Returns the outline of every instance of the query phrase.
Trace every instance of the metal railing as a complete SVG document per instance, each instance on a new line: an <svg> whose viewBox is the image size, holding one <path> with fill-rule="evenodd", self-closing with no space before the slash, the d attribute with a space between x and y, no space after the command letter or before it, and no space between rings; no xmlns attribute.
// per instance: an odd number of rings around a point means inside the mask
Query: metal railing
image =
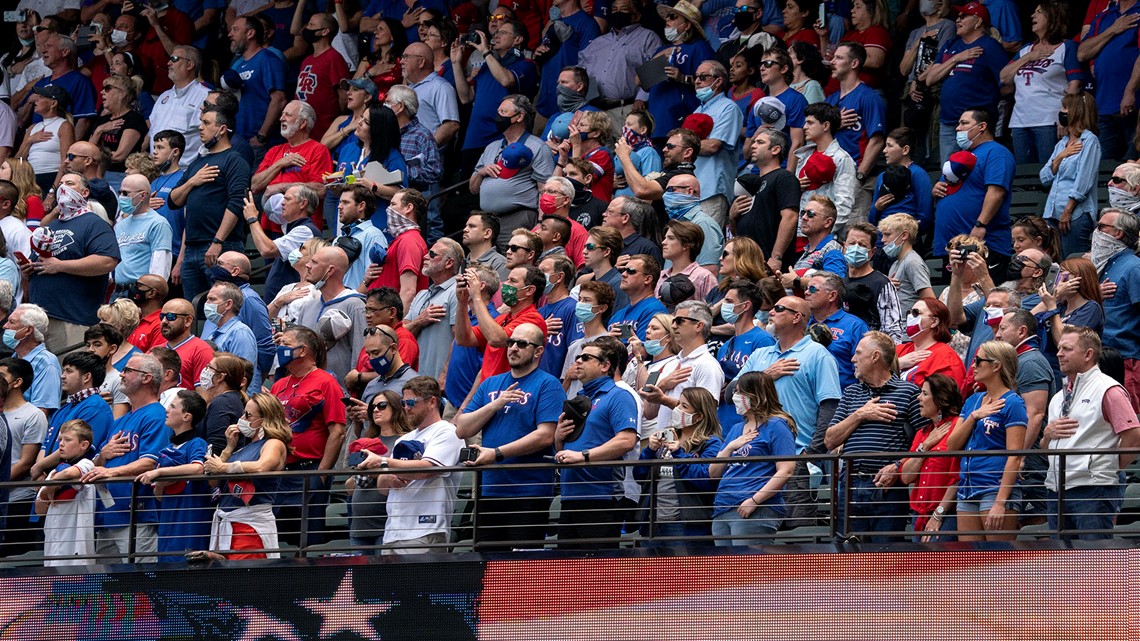
<svg viewBox="0 0 1140 641"><path fill-rule="evenodd" d="M906 527L877 531L857 529L880 508L889 507L893 518L910 520L914 511L897 503L909 501L911 488L897 484L905 490L894 499L864 500L854 495L851 481L868 478L866 470L907 458L1041 456L1055 462L1057 478L1065 479L1070 457L1136 455L1140 449L1033 450L978 452L922 452L832 453L796 456L795 460L821 469L807 478L801 474L795 477L804 486L817 479L820 485L808 491L807 522L769 532L723 535L711 534L711 506L716 490L686 492L673 473L677 466L720 464L770 464L787 458L767 457L626 460L585 463L569 466L548 463L499 465L477 468L462 466L432 468L435 475L447 475L452 508L441 516L447 521L445 541L416 543L415 547L441 552L498 551L505 549L550 549L573 543L575 548L660 546L670 544L709 545L742 540L758 545L809 543L860 545L882 537L891 541L910 541L921 534ZM379 479L396 471L342 469L200 476L163 477L161 481L217 481L224 487L228 481L302 478L299 501L292 517L277 516L277 529L289 542L272 549L240 550L244 553L276 552L285 557L389 552L399 545L354 544L348 536L354 516L348 513L354 504L343 483L349 477ZM552 498L549 509L512 511L510 517L530 516L531 531L542 535L529 538L510 537L509 542L488 537L484 474L488 473L549 472L554 479L548 493ZM1116 486L1114 527L1080 530L1066 526L1066 517L1081 516L1075 510L1081 499L1067 499L1063 482L1056 492L1058 526L993 530L957 528L940 532L940 536L1058 538L1095 534L1118 538L1140 538L1140 485L1126 482ZM614 469L617 477L631 473L640 479L638 505L573 509L574 500L559 495L561 490L574 488L556 476L572 468ZM128 478L103 483L130 483L128 546L126 554L96 554L84 558L94 562L151 560L157 556L182 556L184 551L157 553L138 550L139 506L148 491ZM606 524L615 528L613 536L590 536L559 541L559 531L572 511L583 524ZM701 507L702 518L662 519L680 499ZM0 558L0 564L37 564L46 561L41 547L14 558ZM0 484L0 490L75 483L22 481ZM330 486L309 487L314 477L330 478ZM860 475L855 462L876 461ZM1041 490L1041 483L1022 481L1021 488ZM686 526L689 532L669 534L670 526ZM495 511L501 515L508 500L499 499ZM375 505L366 502L357 504L358 511ZM1134 498L1125 490L1136 487Z"/></svg>

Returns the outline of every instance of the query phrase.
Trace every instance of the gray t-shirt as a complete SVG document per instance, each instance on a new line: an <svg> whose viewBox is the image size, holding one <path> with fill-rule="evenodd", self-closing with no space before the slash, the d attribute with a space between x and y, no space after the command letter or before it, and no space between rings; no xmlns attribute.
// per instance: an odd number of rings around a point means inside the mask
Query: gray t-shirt
<svg viewBox="0 0 1140 641"><path fill-rule="evenodd" d="M20 460L22 449L25 445L42 443L45 437L48 426L48 422L43 412L30 403L26 403L15 409L6 411L4 415L7 420L9 434L12 440L11 457L10 464L14 465ZM29 500L35 497L36 489L31 487L12 489L8 501ZM26 474L19 478L11 478L12 481L28 480L30 476Z"/></svg>
<svg viewBox="0 0 1140 641"><path fill-rule="evenodd" d="M313 329L325 340L328 349L326 369L332 373L342 385L345 377L356 365L357 359L364 346L363 330L368 326L364 316L364 299L363 295L347 289L326 304L320 297L305 304L298 312L297 324ZM333 310L339 310L345 313L351 321L348 331L335 340L321 334L320 319Z"/></svg>
<svg viewBox="0 0 1140 641"><path fill-rule="evenodd" d="M509 274L509 270L506 266L506 258L493 247L481 256L472 258L477 263L486 265L497 271L501 280L506 280Z"/></svg>
<svg viewBox="0 0 1140 641"><path fill-rule="evenodd" d="M422 328L417 337L417 342L420 348L418 365L420 373L437 379L447 362L454 336L453 331L456 318L456 308L455 279L452 278L440 285L430 284L428 288L417 293L410 305L404 319L416 319L429 305L438 305L444 308L443 318Z"/></svg>
<svg viewBox="0 0 1140 641"><path fill-rule="evenodd" d="M351 508L352 518L350 522L350 537L358 539L368 539L382 537L387 516L386 507L387 495L376 489L377 475L360 475L355 477L356 481L356 488L353 492L351 499ZM400 435L386 436L382 435L378 436L390 452Z"/></svg>
<svg viewBox="0 0 1140 641"><path fill-rule="evenodd" d="M533 161L509 179L493 178L484 178L479 188L480 209L497 214L507 214L522 209L536 209L538 200L538 185L549 179L554 169L554 161L551 153L539 137L525 133L522 141L533 154ZM506 139L502 138L493 142L485 149L476 166L476 171L487 165L495 164L507 145Z"/></svg>
<svg viewBox="0 0 1140 641"><path fill-rule="evenodd" d="M900 306L904 316L908 313L918 299L918 291L932 286L928 267L917 251L912 250L892 264L889 270L888 276L893 279L897 279L899 284L897 290Z"/></svg>

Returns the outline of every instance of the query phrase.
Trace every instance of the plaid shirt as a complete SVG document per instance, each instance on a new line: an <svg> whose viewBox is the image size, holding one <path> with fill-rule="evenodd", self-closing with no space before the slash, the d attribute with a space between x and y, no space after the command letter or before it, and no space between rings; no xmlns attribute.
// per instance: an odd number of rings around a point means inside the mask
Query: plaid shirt
<svg viewBox="0 0 1140 641"><path fill-rule="evenodd" d="M442 174L442 161L437 144L431 132L414 117L406 126L401 129L400 150L408 167L408 185L422 191L438 182Z"/></svg>

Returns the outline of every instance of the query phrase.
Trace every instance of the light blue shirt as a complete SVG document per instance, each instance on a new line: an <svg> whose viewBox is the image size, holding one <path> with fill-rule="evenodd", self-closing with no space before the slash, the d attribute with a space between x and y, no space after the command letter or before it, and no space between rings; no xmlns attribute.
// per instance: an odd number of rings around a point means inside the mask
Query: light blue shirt
<svg viewBox="0 0 1140 641"><path fill-rule="evenodd" d="M631 152L631 160L634 167L642 177L662 170L663 162L660 155L652 145L646 145ZM620 158L615 154L613 158L615 175L624 175L624 170ZM636 196L629 186L614 191L614 196Z"/></svg>
<svg viewBox="0 0 1140 641"><path fill-rule="evenodd" d="M1068 134L1057 143L1049 160L1045 162L1039 173L1042 185L1051 187L1042 213L1042 217L1048 219L1059 219L1069 200L1075 200L1077 204L1073 212L1074 220L1085 214L1096 217L1097 213L1097 185L1098 171L1102 156L1102 152L1098 137L1089 130L1084 130L1079 138L1083 148L1078 154L1067 157L1061 161L1056 175L1052 170L1053 159L1064 150L1071 140Z"/></svg>
<svg viewBox="0 0 1140 641"><path fill-rule="evenodd" d="M228 352L245 359L254 364L254 374L247 391L256 392L261 390L262 373L259 366L257 341L252 330L235 316L218 328L211 323L203 327L202 339L213 342L217 347L217 351Z"/></svg>
<svg viewBox="0 0 1140 641"><path fill-rule="evenodd" d="M266 304L259 294L246 282L237 283L243 295L244 299L242 306L236 317L240 321L253 332L257 342L258 360L256 364L263 373L271 370L276 351L276 347L272 339L272 330ZM207 339L217 328L213 322L205 319L202 332L202 337Z"/></svg>
<svg viewBox="0 0 1140 641"><path fill-rule="evenodd" d="M371 248L377 244L387 247L388 241L383 232L375 227L371 221L365 220L350 227L346 226L341 232L360 241L362 246L361 253L350 266L345 275L343 282L346 287L354 289L361 284L370 261L369 254Z"/></svg>
<svg viewBox="0 0 1140 641"><path fill-rule="evenodd" d="M57 356L49 352L44 345L40 344L23 357L32 367L34 374L34 379L29 389L25 394L25 400L35 406L42 409L58 409L61 405L61 369L60 362Z"/></svg>
<svg viewBox="0 0 1140 641"><path fill-rule="evenodd" d="M12 303L8 312L12 311L21 299L23 295L22 286L22 277L18 267L12 259L8 258L0 258L0 280L8 281L12 285L14 293Z"/></svg>
<svg viewBox="0 0 1140 641"><path fill-rule="evenodd" d="M820 402L831 399L839 399L841 395L837 365L835 359L828 350L806 335L787 351L780 351L779 343L758 349L748 358L736 379L748 372L765 370L779 359L796 359L800 367L794 374L783 376L775 380L775 387L785 411L791 415L796 423L796 441L797 451L803 451L811 442L817 420Z"/></svg>
<svg viewBox="0 0 1140 641"><path fill-rule="evenodd" d="M700 155L696 158L694 173L701 185L701 199L705 200L717 194L721 194L731 200L734 192L733 186L737 173L736 148L743 126L743 115L735 103L723 93L718 93L706 103L698 107L694 113L709 115L713 121L713 129L708 139L722 142L720 149L713 155Z"/></svg>
<svg viewBox="0 0 1140 641"><path fill-rule="evenodd" d="M419 82L410 85L419 99L419 109L416 115L422 125L430 131L434 133L443 122L452 121L459 122L457 91L453 85L434 72Z"/></svg>
<svg viewBox="0 0 1140 641"><path fill-rule="evenodd" d="M172 252L172 228L165 218L154 210L149 210L144 213L129 216L116 221L114 230L121 254L121 261L116 267L114 273L115 282L120 285L126 285L151 272L151 262L155 252Z"/></svg>
<svg viewBox="0 0 1140 641"><path fill-rule="evenodd" d="M720 257L724 244L724 234L720 225L697 206L681 217L683 220L693 223L699 226L704 233L704 242L696 261L700 265L719 265ZM707 184L702 181L702 185Z"/></svg>

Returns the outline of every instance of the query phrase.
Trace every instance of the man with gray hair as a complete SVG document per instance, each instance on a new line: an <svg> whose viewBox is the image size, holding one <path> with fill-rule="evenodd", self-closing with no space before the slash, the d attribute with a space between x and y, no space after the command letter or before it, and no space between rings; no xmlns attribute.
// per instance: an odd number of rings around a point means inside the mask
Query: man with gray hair
<svg viewBox="0 0 1140 641"><path fill-rule="evenodd" d="M434 55L429 46L421 42L410 43L405 49L402 64L404 83L414 91L418 98L420 106L417 116L424 127L431 131L438 146L443 147L456 135L460 127L456 88L437 73L433 62Z"/></svg>
<svg viewBox="0 0 1140 641"><path fill-rule="evenodd" d="M405 159L418 159L417 162L409 162L407 181L409 186L420 191L429 199L439 191L439 181L443 172L443 164L437 143L430 130L417 119L420 105L417 95L412 89L404 85L395 85L389 89L384 102L395 114L400 128L399 150ZM439 199L435 199L434 206L429 207L427 240L430 242L443 236L443 224L439 209Z"/></svg>
<svg viewBox="0 0 1140 641"><path fill-rule="evenodd" d="M703 302L690 300L679 303L675 309L672 327L679 352L676 361L663 367L658 385L650 385L638 392L644 402L644 416L647 421L656 417L658 429L674 428L680 431L680 417L675 411L680 402L681 391L690 387L707 389L718 398L725 382L724 373L716 357L710 352L707 343L713 324L713 318L708 305ZM670 390L664 391L667 382L676 384Z"/></svg>
<svg viewBox="0 0 1140 641"><path fill-rule="evenodd" d="M262 196L264 205L264 215L260 224L274 234L280 231L283 194L292 186L302 183L315 191L322 199L326 190L321 176L333 170L333 165L329 149L311 137L316 120L316 113L308 103L300 100L293 100L286 105L280 116L280 131L286 142L269 149L253 176L250 184L253 194ZM323 213L319 207L310 212L317 229L323 229Z"/></svg>
<svg viewBox="0 0 1140 641"><path fill-rule="evenodd" d="M582 224L570 217L569 213L571 205L575 195L575 188L569 180L559 176L550 178L539 190L540 203L542 198L547 197L549 205L544 208L540 204L541 213L540 220L551 216L565 219L569 225L570 231L568 240L564 243L566 256L574 263L576 269L582 268L584 261L584 251L588 236L588 232ZM537 225L531 230L539 234L541 225ZM552 200L546 195L553 196Z"/></svg>
<svg viewBox="0 0 1140 641"><path fill-rule="evenodd" d="M71 38L63 34L51 32L38 44L42 62L50 71L50 75L40 79L35 83L34 88L42 88L50 85L64 88L70 98L69 112L75 120L75 140L84 140L88 137L90 125L97 114L96 105L96 92L91 80L79 71L76 64L78 48ZM29 122L29 115L34 122L42 121L42 117L38 115L32 116L32 100L27 100L20 109L20 124L26 126Z"/></svg>
<svg viewBox="0 0 1140 641"><path fill-rule="evenodd" d="M646 201L630 196L615 196L608 205L603 215L602 223L619 231L623 239L623 249L617 260L616 266L623 269L631 256L642 254L651 256L660 263L663 259L659 245L640 234L646 220L655 215L652 206Z"/></svg>
<svg viewBox="0 0 1140 641"><path fill-rule="evenodd" d="M515 94L504 97L497 109L497 122L505 126L499 139L488 144L482 153L469 180L470 192L479 195L480 209L498 215L500 220L500 233L497 242L500 251L504 250L509 242L513 230L520 227L531 229L537 223L538 215L539 192L550 178L554 169L554 161L546 146L539 138L528 133L534 117L534 108L530 100L522 95ZM567 200L573 200L573 190Z"/></svg>
<svg viewBox="0 0 1140 641"><path fill-rule="evenodd" d="M228 352L247 360L254 365L254 374L248 385L248 390L253 393L260 392L263 372L259 366L257 340L252 330L239 319L238 315L244 302L244 297L238 286L230 282L217 282L209 289L203 308L205 317L215 328L209 333L203 332L202 338L213 343L216 347L215 352Z"/></svg>
<svg viewBox="0 0 1140 641"><path fill-rule="evenodd" d="M738 153L736 147L743 125L743 114L734 101L727 96L726 92L730 86L727 70L719 61L711 60L700 64L694 77L697 98L701 103L694 113L709 115L713 121L713 129L709 136L701 142L695 164L694 173L702 186L704 200L719 196L724 200L724 207L719 211L723 214L727 209L727 200L733 193L733 182L737 173L737 161Z"/></svg>
<svg viewBox="0 0 1140 641"><path fill-rule="evenodd" d="M170 429L165 426L166 411L158 399L163 373L161 362L151 354L136 354L122 370L122 389L130 401L131 411L115 421L105 442L96 444L98 455L92 460L96 467L82 477L83 483L102 482L117 479L133 479L157 467L161 452L170 445ZM96 501L96 544L98 554L120 555L119 561L152 562L156 561L158 514L151 485L140 484L136 491L130 483L116 482L103 484L100 490L103 500ZM128 560L132 516L135 523L135 552L142 555Z"/></svg>
<svg viewBox="0 0 1140 641"><path fill-rule="evenodd" d="M419 373L439 379L446 366L454 334L456 307L455 278L464 263L464 251L459 243L449 238L442 238L435 242L424 258L423 273L429 280L429 287L418 292L411 302L403 326L415 336L420 347L419 358Z"/></svg>
<svg viewBox="0 0 1140 641"><path fill-rule="evenodd" d="M201 141L197 135L197 119L186 116L196 113L209 94L209 87L200 80L202 56L198 49L188 44L175 47L167 64L167 74L174 86L157 97L150 118L151 124L146 138L153 148L153 138L156 133L171 130L182 134L185 140L185 149L180 162L185 167L197 159L201 149Z"/></svg>
<svg viewBox="0 0 1140 641"><path fill-rule="evenodd" d="M320 237L321 232L312 221L312 217L320 206L321 198L317 192L304 184L296 184L287 188L281 203L281 218L283 235L271 239L261 226L252 192L245 200L243 215L250 231L250 235L260 255L268 262L272 261L265 282L264 294L267 299L273 300L281 289L286 285L298 282L300 276L292 267L293 261L289 260L291 252L299 251L302 244L314 237Z"/></svg>
<svg viewBox="0 0 1140 641"><path fill-rule="evenodd" d="M846 290L843 278L831 272L821 271L811 275L805 294L812 316L809 324L820 323L830 330L832 340L826 347L836 360L841 384L843 388L856 382L852 358L859 341L869 330L868 325L860 318L844 310Z"/></svg>
<svg viewBox="0 0 1140 641"><path fill-rule="evenodd" d="M1140 410L1140 258L1135 255L1140 228L1140 220L1135 215L1117 208L1106 208L1102 212L1096 229L1093 233L1090 258L1097 270L1104 296L1104 312L1106 321L1102 338L1104 347L1116 349L1125 360L1125 387L1129 392L1134 409Z"/></svg>
<svg viewBox="0 0 1140 641"><path fill-rule="evenodd" d="M3 343L14 351L14 355L30 363L34 373L32 384L25 394L25 399L42 410L50 418L51 413L60 407L61 393L61 371L59 358L47 350L44 343L49 321L48 317L43 308L33 304L21 304L12 312L4 326Z"/></svg>

